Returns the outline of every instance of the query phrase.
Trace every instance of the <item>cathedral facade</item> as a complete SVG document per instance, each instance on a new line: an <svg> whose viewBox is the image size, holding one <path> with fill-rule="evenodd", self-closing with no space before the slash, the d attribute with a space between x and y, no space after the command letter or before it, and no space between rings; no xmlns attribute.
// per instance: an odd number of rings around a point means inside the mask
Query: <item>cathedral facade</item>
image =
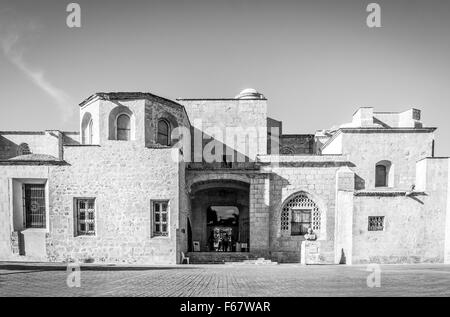
<svg viewBox="0 0 450 317"><path fill-rule="evenodd" d="M422 124L420 110L412 109L399 113L375 112L373 108L359 108L347 124L309 134L283 134L283 123L267 116L268 100L254 89L246 89L234 98L212 99L178 99L174 101L148 93L95 93L80 104L80 132L49 131L37 132L0 131L0 261L30 261L147 264L179 264L186 257L199 260L262 258L280 263L331 264L395 263L450 263L450 159L434 156L434 128Z"/></svg>

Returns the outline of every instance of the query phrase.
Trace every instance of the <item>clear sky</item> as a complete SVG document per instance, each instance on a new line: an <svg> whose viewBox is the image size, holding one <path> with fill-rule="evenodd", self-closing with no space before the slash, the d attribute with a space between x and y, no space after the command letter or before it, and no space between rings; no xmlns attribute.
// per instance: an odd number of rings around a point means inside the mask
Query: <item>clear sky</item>
<svg viewBox="0 0 450 317"><path fill-rule="evenodd" d="M82 28L72 30L66 26L66 6L71 1L53 0L0 0L0 130L33 130L56 129L78 131L77 104L93 93L103 91L138 91L149 92L169 98L220 97L233 97L244 88L253 87L269 99L269 116L284 122L284 131L288 133L309 133L350 121L353 113L359 106L374 106L376 111L401 111L416 107L423 110L423 120L427 126L437 126L437 155L450 156L450 1L425 0L415 1L308 0L303 1L229 0L126 0L91 0L75 1L81 5ZM371 1L381 4L381 28L368 28L366 24L366 7Z"/></svg>

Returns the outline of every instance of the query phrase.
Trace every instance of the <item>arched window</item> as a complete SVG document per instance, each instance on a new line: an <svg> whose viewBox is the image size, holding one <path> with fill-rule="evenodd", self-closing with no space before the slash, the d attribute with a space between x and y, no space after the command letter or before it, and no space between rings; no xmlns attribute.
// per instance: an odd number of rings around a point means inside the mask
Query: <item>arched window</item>
<svg viewBox="0 0 450 317"><path fill-rule="evenodd" d="M18 156L27 155L33 154L32 153L30 149L28 144L26 143L21 143L18 148L17 152Z"/></svg>
<svg viewBox="0 0 450 317"><path fill-rule="evenodd" d="M284 155L294 155L294 150L292 148L288 147L284 147L283 149L282 147L281 154Z"/></svg>
<svg viewBox="0 0 450 317"><path fill-rule="evenodd" d="M321 217L319 208L314 201L310 199L306 193L302 192L289 199L282 207L281 220L281 232L285 234L291 233L289 234L292 236L306 235L308 228L312 228L315 231L319 231L321 226Z"/></svg>
<svg viewBox="0 0 450 317"><path fill-rule="evenodd" d="M376 164L375 175L375 187L391 187L392 185L392 181L393 181L391 173L392 172L391 167L391 162L387 161L381 161Z"/></svg>
<svg viewBox="0 0 450 317"><path fill-rule="evenodd" d="M162 119L163 120L159 120L158 124L157 143L161 145L168 146L170 145L170 128L169 124L166 120Z"/></svg>
<svg viewBox="0 0 450 317"><path fill-rule="evenodd" d="M81 140L82 144L92 144L93 142L93 124L94 124L92 116L89 112L86 112L83 117L82 121L81 134Z"/></svg>
<svg viewBox="0 0 450 317"><path fill-rule="evenodd" d="M130 140L131 130L131 122L130 117L126 114L122 114L118 116L117 121L117 140L124 141L128 141Z"/></svg>

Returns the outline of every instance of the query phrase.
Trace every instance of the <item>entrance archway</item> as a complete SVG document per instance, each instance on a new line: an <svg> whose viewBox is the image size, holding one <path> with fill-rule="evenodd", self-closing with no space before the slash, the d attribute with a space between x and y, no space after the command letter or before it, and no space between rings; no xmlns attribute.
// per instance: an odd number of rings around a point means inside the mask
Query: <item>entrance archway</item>
<svg viewBox="0 0 450 317"><path fill-rule="evenodd" d="M192 216L192 239L194 244L199 243L201 252L248 252L250 247L249 231L249 184L230 180L223 180L219 181L205 182L193 185L191 198Z"/></svg>

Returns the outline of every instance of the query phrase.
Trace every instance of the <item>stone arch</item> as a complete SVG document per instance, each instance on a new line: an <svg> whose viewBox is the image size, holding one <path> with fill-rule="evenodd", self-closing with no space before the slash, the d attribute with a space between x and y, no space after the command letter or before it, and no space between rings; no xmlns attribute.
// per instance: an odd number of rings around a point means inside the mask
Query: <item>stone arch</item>
<svg viewBox="0 0 450 317"><path fill-rule="evenodd" d="M109 135L108 139L111 140L117 140L117 119L122 115L126 115L130 117L130 141L132 141L136 140L136 119L134 113L129 109L131 108L121 105L120 105L111 110L111 111L109 115L108 125L109 129L108 128Z"/></svg>
<svg viewBox="0 0 450 317"><path fill-rule="evenodd" d="M284 155L292 155L294 154L294 150L290 147L283 147L281 151L281 154Z"/></svg>
<svg viewBox="0 0 450 317"><path fill-rule="evenodd" d="M236 182L240 182L250 184L250 180L249 176L237 174L229 173L227 174L204 174L194 175L193 177L189 177L187 183L187 188L189 193L191 193L194 186L198 184L210 183L219 181Z"/></svg>
<svg viewBox="0 0 450 317"><path fill-rule="evenodd" d="M190 219L193 230L193 240L198 241L202 252L215 252L219 251L230 252L247 252L251 249L250 242L250 184L247 182L219 178L199 181L195 182L192 186L192 190L190 194ZM219 244L215 245L214 241L218 236L223 238L223 234L231 244L222 245L222 249Z"/></svg>
<svg viewBox="0 0 450 317"><path fill-rule="evenodd" d="M285 236L291 236L291 229L290 225L291 217L290 213L287 220L282 218L287 218L282 214L286 212L285 207L291 203L297 203L299 208L312 209L312 228L320 240L326 240L327 208L323 200L313 192L305 190L296 190L287 195L277 207L277 211L276 216L278 237ZM282 230L282 221L289 221L288 230Z"/></svg>

